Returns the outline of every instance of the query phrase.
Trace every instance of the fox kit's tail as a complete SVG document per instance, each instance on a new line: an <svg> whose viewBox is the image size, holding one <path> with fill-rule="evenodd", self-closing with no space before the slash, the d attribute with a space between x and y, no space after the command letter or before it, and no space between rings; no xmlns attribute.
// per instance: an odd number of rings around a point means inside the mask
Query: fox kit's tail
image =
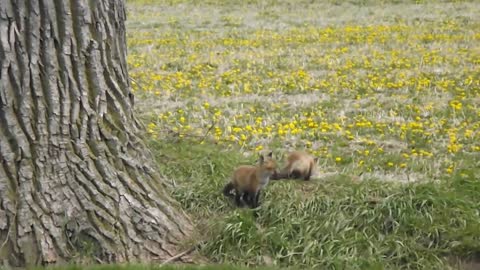
<svg viewBox="0 0 480 270"><path fill-rule="evenodd" d="M228 183L224 186L223 191L224 196L232 198L235 196L230 192L235 189L233 184L234 183L230 182Z"/></svg>

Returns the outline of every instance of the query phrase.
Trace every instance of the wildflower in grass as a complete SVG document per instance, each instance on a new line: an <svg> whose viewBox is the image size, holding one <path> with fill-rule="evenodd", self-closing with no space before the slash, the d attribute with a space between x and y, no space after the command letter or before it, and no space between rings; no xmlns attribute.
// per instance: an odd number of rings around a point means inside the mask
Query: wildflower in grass
<svg viewBox="0 0 480 270"><path fill-rule="evenodd" d="M219 127L215 127L215 135L220 138L220 137L223 133L223 130Z"/></svg>
<svg viewBox="0 0 480 270"><path fill-rule="evenodd" d="M474 131L470 129L466 129L464 133L464 137L467 138L473 138Z"/></svg>
<svg viewBox="0 0 480 270"><path fill-rule="evenodd" d="M455 110L461 110L462 108L462 103L460 101L456 100L452 100L450 103L450 106Z"/></svg>
<svg viewBox="0 0 480 270"><path fill-rule="evenodd" d="M420 149L420 156L427 157L432 157L433 155L433 153L426 151L422 149L421 151Z"/></svg>
<svg viewBox="0 0 480 270"><path fill-rule="evenodd" d="M453 153L455 153L459 151L462 147L462 145L461 144L451 143L447 146L448 152Z"/></svg>
<svg viewBox="0 0 480 270"><path fill-rule="evenodd" d="M156 129L156 127L157 127L155 123L149 123L147 127L147 132L151 134L154 133L154 129Z"/></svg>
<svg viewBox="0 0 480 270"><path fill-rule="evenodd" d="M455 153L459 151L462 147L462 145L458 143L457 142L457 137L455 131L455 129L453 129L449 131L449 143L447 147L449 153Z"/></svg>
<svg viewBox="0 0 480 270"><path fill-rule="evenodd" d="M233 127L232 130L233 133L238 133L242 132L242 128L240 127Z"/></svg>

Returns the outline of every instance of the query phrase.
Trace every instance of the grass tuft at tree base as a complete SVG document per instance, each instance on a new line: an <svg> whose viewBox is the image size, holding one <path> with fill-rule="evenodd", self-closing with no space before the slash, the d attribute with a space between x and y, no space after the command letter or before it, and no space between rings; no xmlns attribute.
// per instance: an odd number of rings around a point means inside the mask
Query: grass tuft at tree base
<svg viewBox="0 0 480 270"><path fill-rule="evenodd" d="M46 269L53 270L240 270L251 269L246 267L227 265L187 265L173 264L160 267L159 265L126 264L120 265L122 264L95 264L93 265L78 265L58 266L54 266L46 268L36 267L38 268L32 268L29 270L42 270ZM273 270L278 268L257 267L256 270Z"/></svg>

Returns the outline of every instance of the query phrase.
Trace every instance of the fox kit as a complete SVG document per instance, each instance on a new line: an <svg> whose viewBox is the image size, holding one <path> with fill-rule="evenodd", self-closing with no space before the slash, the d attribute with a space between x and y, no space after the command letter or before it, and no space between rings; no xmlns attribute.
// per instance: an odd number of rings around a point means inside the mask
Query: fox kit
<svg viewBox="0 0 480 270"><path fill-rule="evenodd" d="M272 156L272 152L270 152L265 159L264 155L260 155L257 166L246 165L242 165L236 168L231 178L230 182L226 184L223 190L223 194L227 197L234 197L231 193L235 189L235 199L236 205L240 207L243 205L242 200L251 208L255 208L259 206L259 200L260 192L268 183L271 176L276 172L276 163Z"/></svg>
<svg viewBox="0 0 480 270"><path fill-rule="evenodd" d="M310 180L313 170L316 165L318 158L314 157L309 154L305 152L299 151L294 151L288 154L287 163L283 169L278 172L275 172L271 179L274 180L293 178L294 179L302 179L306 181Z"/></svg>

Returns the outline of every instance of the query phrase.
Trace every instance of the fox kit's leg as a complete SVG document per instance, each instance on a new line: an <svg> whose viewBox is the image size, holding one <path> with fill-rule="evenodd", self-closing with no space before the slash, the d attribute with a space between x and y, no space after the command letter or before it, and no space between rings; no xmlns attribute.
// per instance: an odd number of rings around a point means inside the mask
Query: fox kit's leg
<svg viewBox="0 0 480 270"><path fill-rule="evenodd" d="M307 173L304 178L305 181L309 181L311 176L312 171L312 167L310 166L308 171L307 172Z"/></svg>
<svg viewBox="0 0 480 270"><path fill-rule="evenodd" d="M253 208L257 208L259 205L260 190L256 192L249 192L249 207L253 209Z"/></svg>
<svg viewBox="0 0 480 270"><path fill-rule="evenodd" d="M301 178L301 172L297 170L293 170L290 175L290 177L294 178L292 179L297 179Z"/></svg>
<svg viewBox="0 0 480 270"><path fill-rule="evenodd" d="M235 202L237 207L243 207L243 205L244 205L242 201L243 201L242 198L244 195L244 193L243 193L238 190L236 190L235 198Z"/></svg>
<svg viewBox="0 0 480 270"><path fill-rule="evenodd" d="M248 207L253 208L254 208L255 200L255 194L254 192L246 191L243 194L242 198L244 202Z"/></svg>
<svg viewBox="0 0 480 270"><path fill-rule="evenodd" d="M315 157L311 163L310 164L307 176L304 180L308 181L312 175L315 165L318 161L318 157Z"/></svg>
<svg viewBox="0 0 480 270"><path fill-rule="evenodd" d="M249 206L250 204L250 193L247 191L246 191L242 194L241 199L243 201L244 205L245 205Z"/></svg>
<svg viewBox="0 0 480 270"><path fill-rule="evenodd" d="M250 206L252 209L258 207L257 198L258 191L257 193L253 192L251 192L250 197Z"/></svg>
<svg viewBox="0 0 480 270"><path fill-rule="evenodd" d="M247 191L245 192L243 197L245 202L248 207L252 208L253 204L254 204L255 194L253 192Z"/></svg>
<svg viewBox="0 0 480 270"><path fill-rule="evenodd" d="M305 181L309 181L313 171L313 169L315 162L317 162L318 159L316 157L312 163L311 161L307 174L304 179Z"/></svg>
<svg viewBox="0 0 480 270"><path fill-rule="evenodd" d="M225 197L231 198L234 196L231 193L233 189L234 191L234 187L232 183L227 183L229 184L226 184L223 190L223 193Z"/></svg>
<svg viewBox="0 0 480 270"><path fill-rule="evenodd" d="M255 195L254 199L254 203L253 208L257 208L259 205L259 201L261 192L259 189Z"/></svg>

